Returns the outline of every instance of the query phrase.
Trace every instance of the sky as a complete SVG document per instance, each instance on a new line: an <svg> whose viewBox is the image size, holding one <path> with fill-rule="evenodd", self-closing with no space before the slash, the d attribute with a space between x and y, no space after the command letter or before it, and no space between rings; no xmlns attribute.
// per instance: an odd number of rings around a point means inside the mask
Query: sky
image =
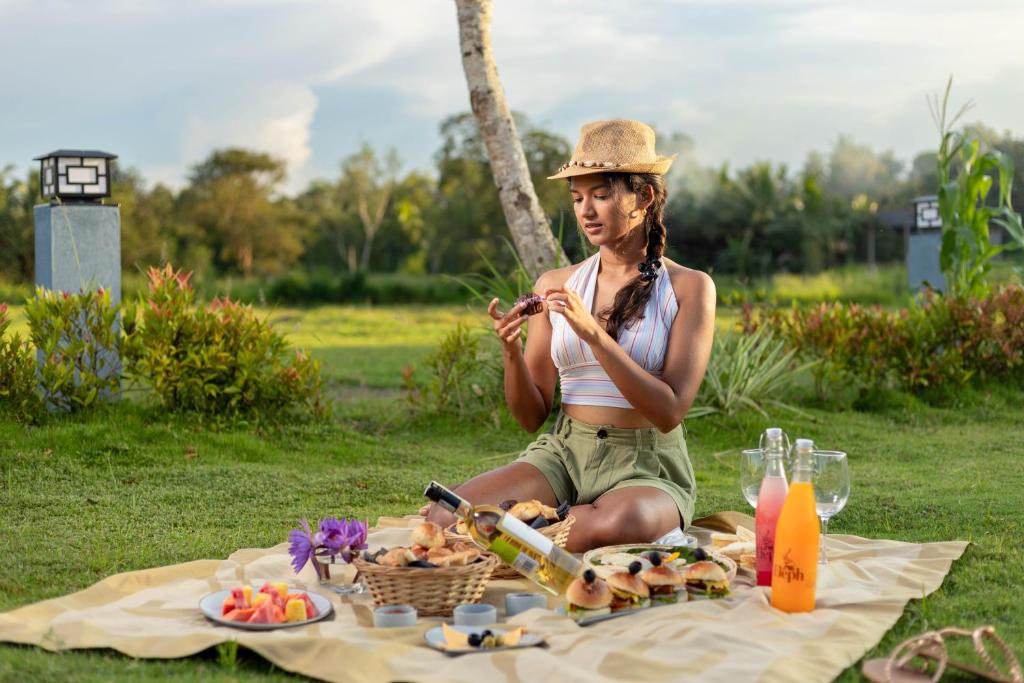
<svg viewBox="0 0 1024 683"><path fill-rule="evenodd" d="M150 180L181 187L191 167L219 147L241 146L273 153L288 162L288 191L300 190L313 178L337 178L341 160L367 142L381 150L394 145L407 169L432 170L442 119L469 108L452 0L0 0L0 167L11 163L21 173L35 156L60 148L98 149L116 154ZM509 104L539 126L575 141L582 123L601 118L636 118L655 126L660 133L684 132L694 140L695 159L702 164L743 166L760 159L801 166L809 151L827 151L841 134L906 160L938 143L926 100L954 77L953 102L976 101L968 120L1024 135L1024 49L1019 41L1024 12L1023 0L760 0L636 0L632 2L585 0L494 0L492 31L494 55Z"/></svg>

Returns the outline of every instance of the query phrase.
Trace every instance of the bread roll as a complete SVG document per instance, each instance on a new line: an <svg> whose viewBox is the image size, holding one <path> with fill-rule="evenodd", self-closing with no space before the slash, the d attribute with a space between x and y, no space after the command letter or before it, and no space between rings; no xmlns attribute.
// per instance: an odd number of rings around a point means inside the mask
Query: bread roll
<svg viewBox="0 0 1024 683"><path fill-rule="evenodd" d="M397 547L391 549L377 560L379 565L398 567L406 566L409 561L407 554L408 548L401 547Z"/></svg>
<svg viewBox="0 0 1024 683"><path fill-rule="evenodd" d="M413 529L411 536L413 544L420 546L427 549L444 546L445 542L443 532L439 525L432 522L425 522Z"/></svg>

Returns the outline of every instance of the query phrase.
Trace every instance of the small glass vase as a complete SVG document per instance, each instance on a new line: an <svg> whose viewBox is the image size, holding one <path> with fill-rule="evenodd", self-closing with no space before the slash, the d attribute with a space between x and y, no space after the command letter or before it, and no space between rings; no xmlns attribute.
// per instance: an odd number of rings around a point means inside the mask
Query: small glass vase
<svg viewBox="0 0 1024 683"><path fill-rule="evenodd" d="M313 564L319 579L319 584L328 590L342 595L360 594L365 591L365 586L358 576L353 580L348 579L349 571L349 565L340 554L333 555L320 551L313 555Z"/></svg>

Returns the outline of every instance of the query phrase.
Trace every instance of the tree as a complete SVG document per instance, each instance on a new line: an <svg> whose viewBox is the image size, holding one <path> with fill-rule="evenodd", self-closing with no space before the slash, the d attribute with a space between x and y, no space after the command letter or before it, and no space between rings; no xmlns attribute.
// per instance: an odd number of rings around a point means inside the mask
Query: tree
<svg viewBox="0 0 1024 683"><path fill-rule="evenodd" d="M120 207L121 227L121 260L123 269L145 272L148 266L159 265L176 259L175 195L167 188L159 184L148 192L142 175L134 169L125 169L115 166L110 199Z"/></svg>
<svg viewBox="0 0 1024 683"><path fill-rule="evenodd" d="M0 275L16 282L32 282L34 270L34 227L33 206L40 193L39 174L37 169L30 170L25 181L12 176L12 167L0 168Z"/></svg>
<svg viewBox="0 0 1024 683"><path fill-rule="evenodd" d="M542 209L531 181L527 162L518 138L515 125L498 76L490 39L492 0L456 0L462 60L470 96L470 103L484 141L505 217L517 251L528 272L535 278L558 263L567 262L564 253L553 237L550 224Z"/></svg>
<svg viewBox="0 0 1024 683"><path fill-rule="evenodd" d="M189 187L184 191L181 199L184 215L196 229L193 234L203 239L211 248L218 266L240 272L245 276L274 274L290 267L302 255L310 229L310 221L289 199L279 196L278 190L285 177L285 162L263 153L233 148L213 151L209 158L193 168Z"/></svg>
<svg viewBox="0 0 1024 683"><path fill-rule="evenodd" d="M359 151L345 159L342 165L341 190L346 194L359 219L363 232L362 253L359 267L364 270L369 269L371 251L374 239L383 222L397 182L397 177L401 164L395 149L390 149L384 159L379 159L371 146L364 143Z"/></svg>

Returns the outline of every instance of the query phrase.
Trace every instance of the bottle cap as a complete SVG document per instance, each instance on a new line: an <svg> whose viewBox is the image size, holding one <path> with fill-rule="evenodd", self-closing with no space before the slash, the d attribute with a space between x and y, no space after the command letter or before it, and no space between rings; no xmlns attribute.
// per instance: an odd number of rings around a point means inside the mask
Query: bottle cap
<svg viewBox="0 0 1024 683"><path fill-rule="evenodd" d="M804 438L798 438L795 443L795 447L798 449L806 449L813 450L815 446L813 440Z"/></svg>
<svg viewBox="0 0 1024 683"><path fill-rule="evenodd" d="M766 429L765 433L768 438L776 439L781 438L782 434L782 428L773 427Z"/></svg>

